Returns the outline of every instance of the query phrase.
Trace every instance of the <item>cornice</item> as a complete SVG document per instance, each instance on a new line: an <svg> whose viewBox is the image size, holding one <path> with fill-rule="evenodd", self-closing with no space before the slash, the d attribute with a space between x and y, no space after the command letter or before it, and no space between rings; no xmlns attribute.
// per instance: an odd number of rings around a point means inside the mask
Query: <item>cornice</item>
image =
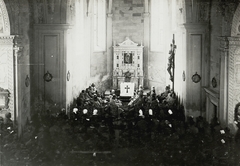
<svg viewBox="0 0 240 166"><path fill-rule="evenodd" d="M228 37L229 42L229 46L240 46L240 37Z"/></svg>
<svg viewBox="0 0 240 166"><path fill-rule="evenodd" d="M240 46L240 37L230 36L220 36L221 37L218 37L219 42L220 40L220 46L221 48L225 48L228 49L230 45L231 46L237 45Z"/></svg>
<svg viewBox="0 0 240 166"><path fill-rule="evenodd" d="M3 45L11 45L12 47L13 43L14 37L13 35L9 36L0 36L0 44Z"/></svg>
<svg viewBox="0 0 240 166"><path fill-rule="evenodd" d="M15 36L13 35L10 35L6 36L0 36L0 39L14 39Z"/></svg>
<svg viewBox="0 0 240 166"><path fill-rule="evenodd" d="M191 32L202 31L206 31L208 29L209 25L208 23L186 23L182 25L186 28L186 31Z"/></svg>

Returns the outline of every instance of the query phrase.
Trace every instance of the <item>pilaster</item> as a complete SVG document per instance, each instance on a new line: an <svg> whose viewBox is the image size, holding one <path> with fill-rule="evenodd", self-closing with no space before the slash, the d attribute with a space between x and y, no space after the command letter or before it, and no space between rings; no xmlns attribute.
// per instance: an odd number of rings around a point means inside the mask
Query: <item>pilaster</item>
<svg viewBox="0 0 240 166"><path fill-rule="evenodd" d="M149 9L149 5L148 0L145 0L144 2L144 6L145 6L143 15L144 17L144 39L143 43L144 47L143 54L143 59L144 65L143 63L144 79L144 87L146 87L147 88L149 84L148 81L148 71L149 55L149 43L150 37L149 39L150 33L150 20L149 15L150 17Z"/></svg>
<svg viewBox="0 0 240 166"><path fill-rule="evenodd" d="M224 126L228 124L228 56L229 46L229 42L227 37L219 37L220 45L219 49L221 58L220 65L220 92L219 99L220 97L219 108L219 118L221 123Z"/></svg>
<svg viewBox="0 0 240 166"><path fill-rule="evenodd" d="M110 78L109 82L112 82L112 78L111 75L112 77L113 65L113 59L112 42L113 39L112 34L112 16L113 18L112 9L112 0L109 0L108 6L107 21L107 72L110 76Z"/></svg>

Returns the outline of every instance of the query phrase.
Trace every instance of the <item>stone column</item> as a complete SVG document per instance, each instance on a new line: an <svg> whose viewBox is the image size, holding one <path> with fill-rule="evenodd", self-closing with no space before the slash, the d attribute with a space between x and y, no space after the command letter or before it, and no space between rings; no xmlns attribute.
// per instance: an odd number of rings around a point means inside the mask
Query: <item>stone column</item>
<svg viewBox="0 0 240 166"><path fill-rule="evenodd" d="M109 85L112 86L112 82L113 66L113 59L112 42L112 16L113 18L112 9L112 0L109 0L108 6L107 21L107 73L108 73L110 77L109 81Z"/></svg>
<svg viewBox="0 0 240 166"><path fill-rule="evenodd" d="M148 63L149 59L148 61L149 53L149 44L150 28L149 13L149 9L148 11L149 5L148 0L145 0L144 3L145 8L144 11L143 15L144 17L144 39L143 44L144 42L143 60L144 82L143 88L144 87L148 87Z"/></svg>
<svg viewBox="0 0 240 166"><path fill-rule="evenodd" d="M228 96L227 98L228 90L228 57L229 45L227 37L221 37L219 38L220 42L220 49L219 47L221 59L220 62L220 93L219 114L220 121L225 127L228 123Z"/></svg>

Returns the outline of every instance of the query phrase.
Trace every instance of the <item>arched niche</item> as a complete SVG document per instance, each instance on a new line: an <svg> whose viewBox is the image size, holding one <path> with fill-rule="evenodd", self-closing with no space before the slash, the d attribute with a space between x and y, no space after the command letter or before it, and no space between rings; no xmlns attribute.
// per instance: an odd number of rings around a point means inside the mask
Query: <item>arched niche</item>
<svg viewBox="0 0 240 166"><path fill-rule="evenodd" d="M220 107L222 108L220 112L222 112L226 118L225 122L232 130L234 133L236 130L236 126L234 120L234 109L236 104L239 103L240 99L240 5L238 5L233 17L231 31L231 35L230 37L224 36L219 38L220 40L220 46L219 48L221 56L221 65L220 96Z"/></svg>
<svg viewBox="0 0 240 166"><path fill-rule="evenodd" d="M14 54L13 46L13 42L14 36L10 35L10 24L8 14L6 7L6 6L3 0L0 0L0 88L4 89L4 90L9 92L8 100L7 105L8 103L8 107L1 108L0 112L0 116L5 116L4 114L8 111L12 113L12 118L15 119L14 106L15 103L14 98L14 63L13 52ZM1 90L0 92L0 104L3 104L3 97L1 97Z"/></svg>
<svg viewBox="0 0 240 166"><path fill-rule="evenodd" d="M0 0L0 36L9 36L10 34L10 26L9 19L7 11L5 4L3 0Z"/></svg>
<svg viewBox="0 0 240 166"><path fill-rule="evenodd" d="M234 14L232 22L231 32L231 36L240 37L240 6L239 4Z"/></svg>

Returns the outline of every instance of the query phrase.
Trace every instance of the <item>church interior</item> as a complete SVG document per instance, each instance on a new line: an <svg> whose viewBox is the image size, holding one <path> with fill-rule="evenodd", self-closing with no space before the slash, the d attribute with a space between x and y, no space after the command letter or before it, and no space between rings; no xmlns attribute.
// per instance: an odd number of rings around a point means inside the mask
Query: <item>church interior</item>
<svg viewBox="0 0 240 166"><path fill-rule="evenodd" d="M19 165L43 166L54 165L92 165L96 166L147 165L240 165L240 36L240 0L235 0L0 0L0 165L8 166Z"/></svg>

